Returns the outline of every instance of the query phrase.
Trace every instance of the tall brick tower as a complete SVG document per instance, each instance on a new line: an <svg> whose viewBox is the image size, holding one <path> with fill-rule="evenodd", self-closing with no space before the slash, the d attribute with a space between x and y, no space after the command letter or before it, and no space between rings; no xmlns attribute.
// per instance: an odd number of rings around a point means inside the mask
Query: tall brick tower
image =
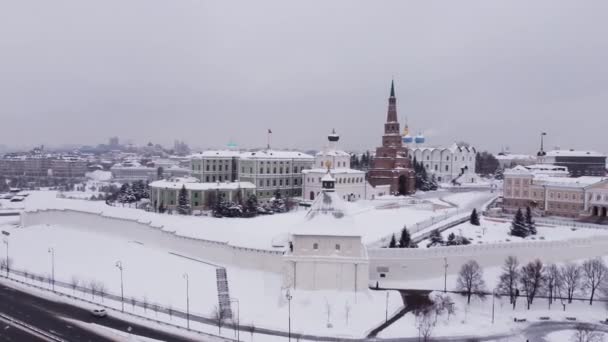
<svg viewBox="0 0 608 342"><path fill-rule="evenodd" d="M411 161L409 158L409 151L407 147L403 146L397 114L394 82L391 83L390 95L388 101L388 107L386 123L384 125L384 134L382 138L382 146L377 148L373 163L368 173L368 180L372 186L383 185L390 185L390 193L403 195L415 193L415 173L411 165Z"/></svg>

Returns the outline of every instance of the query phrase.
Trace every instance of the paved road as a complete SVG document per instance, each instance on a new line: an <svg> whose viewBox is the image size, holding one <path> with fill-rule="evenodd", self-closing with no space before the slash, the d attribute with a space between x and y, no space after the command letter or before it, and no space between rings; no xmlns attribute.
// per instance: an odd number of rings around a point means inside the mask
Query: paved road
<svg viewBox="0 0 608 342"><path fill-rule="evenodd" d="M60 317L64 317L88 323L94 323L125 332L128 326L132 327L132 334L146 337L163 341L190 342L193 340L125 321L112 317L108 317L100 319L91 316L87 310L64 303L47 300L10 287L0 286L0 312L50 333L60 338L70 341L111 342L108 338L99 336L88 330L71 324ZM5 341L38 341L35 339L19 339L15 340L5 339ZM0 342L4 337L4 330L0 330ZM14 332L9 328L11 334Z"/></svg>
<svg viewBox="0 0 608 342"><path fill-rule="evenodd" d="M27 332L21 329L17 326L0 319L0 342L21 342L25 341L38 342L46 342L46 340L38 337L34 333Z"/></svg>

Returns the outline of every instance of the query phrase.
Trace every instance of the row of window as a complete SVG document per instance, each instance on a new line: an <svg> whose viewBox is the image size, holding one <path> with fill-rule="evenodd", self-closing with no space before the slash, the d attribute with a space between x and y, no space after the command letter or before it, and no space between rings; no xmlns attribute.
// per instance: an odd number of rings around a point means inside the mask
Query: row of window
<svg viewBox="0 0 608 342"><path fill-rule="evenodd" d="M428 161L432 160L429 158L432 156L428 155L426 157L427 162ZM462 161L466 161L466 157L464 156L461 157ZM459 160L458 159L457 156L454 156L453 159L455 161ZM450 161L450 157L448 156L446 156L446 161ZM414 155L410 155L410 159L413 159L415 157ZM472 157L469 157L469 161L473 161Z"/></svg>
<svg viewBox="0 0 608 342"><path fill-rule="evenodd" d="M319 244L317 243L313 243L313 250L315 250L315 251L319 249ZM341 248L340 244L335 244L335 250L340 252Z"/></svg>
<svg viewBox="0 0 608 342"><path fill-rule="evenodd" d="M602 196L604 202L608 202L608 194L603 195L603 196L600 194L594 194L590 193L588 197L590 201L591 200L594 198L595 195L595 200L598 201L602 201Z"/></svg>
<svg viewBox="0 0 608 342"><path fill-rule="evenodd" d="M259 180L258 185L259 183L259 187L264 187L264 184L266 184L266 187L270 187L272 183L273 188L274 187L279 186L279 187L286 186L290 186L290 179L288 178L286 179L273 179ZM293 181L293 185L296 186L299 184L298 179L299 178L295 178Z"/></svg>
<svg viewBox="0 0 608 342"><path fill-rule="evenodd" d="M335 179L336 183L340 184L345 183L343 184L352 183L360 183L364 182L364 178L362 177L338 177ZM307 183L315 183L315 177L307 177L306 180ZM322 183L322 177L318 177L318 183Z"/></svg>
<svg viewBox="0 0 608 342"><path fill-rule="evenodd" d="M554 203L550 202L549 201L548 206L549 209L572 210L572 211L583 210L583 206L579 204L567 203Z"/></svg>
<svg viewBox="0 0 608 342"><path fill-rule="evenodd" d="M335 167L347 167L347 162L345 161L337 161ZM321 168L325 168L326 166L324 161L320 161L318 166Z"/></svg>

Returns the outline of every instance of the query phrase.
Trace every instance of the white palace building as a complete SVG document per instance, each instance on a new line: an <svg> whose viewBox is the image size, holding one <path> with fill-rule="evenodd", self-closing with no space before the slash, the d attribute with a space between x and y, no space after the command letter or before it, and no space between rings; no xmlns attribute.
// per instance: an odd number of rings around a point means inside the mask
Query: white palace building
<svg viewBox="0 0 608 342"><path fill-rule="evenodd" d="M343 200L350 201L354 201L360 199L371 199L381 195L388 194L390 186L381 186L373 187L367 182L364 171L352 169L350 167L350 154L336 148L340 137L334 130L328 137L329 145L322 151L316 154L312 168L302 170L303 176L303 188L302 192L304 200L313 201L319 195L322 190L322 179L329 171L335 180L335 191Z"/></svg>

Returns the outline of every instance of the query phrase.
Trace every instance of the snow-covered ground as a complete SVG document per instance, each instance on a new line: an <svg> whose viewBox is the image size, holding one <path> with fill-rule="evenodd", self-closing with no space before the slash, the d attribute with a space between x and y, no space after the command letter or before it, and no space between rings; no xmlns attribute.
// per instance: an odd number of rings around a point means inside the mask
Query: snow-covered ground
<svg viewBox="0 0 608 342"><path fill-rule="evenodd" d="M454 233L456 236L461 235L469 239L472 244L482 244L506 242L514 242L530 240L537 240L550 241L565 240L575 238L586 238L596 236L608 236L608 225L605 229L581 228L564 227L551 225L537 224L537 234L530 236L525 239L509 235L511 225L511 221L504 219L488 218L480 217L480 226L476 226L467 222L449 229L441 233L445 242L449 234ZM429 241L428 239L422 241L419 245L420 248L427 248ZM441 247L432 247L436 249Z"/></svg>
<svg viewBox="0 0 608 342"><path fill-rule="evenodd" d="M27 210L46 209L70 209L98 213L102 213L107 216L124 218L150 222L158 226L163 226L165 230L174 232L179 235L216 241L227 242L232 245L262 249L273 249L272 241L292 230L304 220L307 211L303 209L284 214L261 216L249 219L239 219L204 217L180 216L147 212L136 209L108 206L102 201L91 201L57 198L57 193L52 191L32 191L25 201L16 203L5 201L1 204L6 208L15 207ZM392 209L375 209L379 202L371 201L359 201L345 204L348 214L353 217L351 232L362 236L364 243L372 243L393 233L398 233L405 225L410 226L434 216L440 216L457 209L431 210L429 206L415 207L399 207ZM454 194L447 197L452 201L463 205L480 198L488 198L488 193L474 192L465 194Z"/></svg>
<svg viewBox="0 0 608 342"><path fill-rule="evenodd" d="M120 259L124 269L124 281L125 299L135 298L185 311L185 273L189 275L190 297L190 309L192 313L210 316L217 303L215 268L209 265L169 254L167 250L150 248L135 241L124 240L119 237L83 231L69 227L40 225L24 228L15 227L16 218L4 218L0 229L10 231L10 258L14 261L13 268L46 275L51 274L51 257L48 251L51 246L55 252L55 279L70 283L74 275L81 284L88 284L93 280L101 281L109 293L120 294L120 274L115 265ZM385 292L366 291L361 293L324 291L310 292L292 290L292 331L324 335L363 336L366 332L384 319L386 302ZM230 295L239 299L241 323L286 330L287 305L280 275L274 273L233 268L228 268ZM402 306L402 301L397 292L389 292L389 314ZM327 310L330 306L329 320L333 327L327 328ZM137 313L144 314L142 308L134 308ZM93 299L90 294L74 293ZM74 294L71 289L63 289L67 294ZM347 306L349 311L347 324L346 319ZM96 302L102 300L95 295ZM153 315L152 310L148 309L148 314ZM127 309L132 310L131 306L127 304ZM211 332L218 332L211 327Z"/></svg>

